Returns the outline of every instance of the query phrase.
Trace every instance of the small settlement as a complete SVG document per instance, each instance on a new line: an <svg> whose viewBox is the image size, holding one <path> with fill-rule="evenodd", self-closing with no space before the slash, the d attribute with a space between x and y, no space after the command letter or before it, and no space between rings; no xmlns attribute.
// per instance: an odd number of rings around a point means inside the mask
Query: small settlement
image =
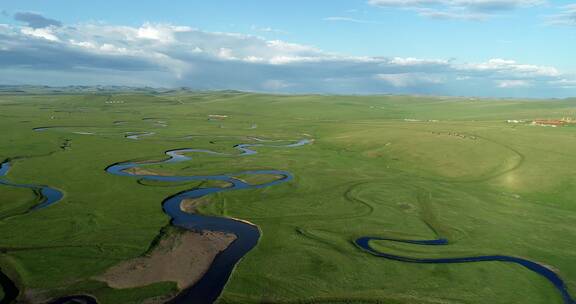
<svg viewBox="0 0 576 304"><path fill-rule="evenodd" d="M545 120L543 119L533 120L531 124L534 125L539 126L556 127L563 126L571 124L576 124L576 121L569 117L565 118L564 118L557 120L549 119Z"/></svg>
<svg viewBox="0 0 576 304"><path fill-rule="evenodd" d="M536 126L551 127L556 127L570 125L576 125L576 120L575 120L570 117L564 117L566 118L558 119L536 119L530 122L530 125ZM523 120L508 120L505 122L515 124L520 124L527 123L527 121Z"/></svg>

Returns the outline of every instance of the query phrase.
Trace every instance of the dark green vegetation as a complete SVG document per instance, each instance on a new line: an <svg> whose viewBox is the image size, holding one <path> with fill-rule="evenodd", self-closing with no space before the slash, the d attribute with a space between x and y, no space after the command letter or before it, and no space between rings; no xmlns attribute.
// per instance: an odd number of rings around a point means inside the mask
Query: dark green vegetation
<svg viewBox="0 0 576 304"><path fill-rule="evenodd" d="M568 285L570 292L576 295L576 127L553 128L505 123L506 119L560 118L576 112L575 100L530 101L400 97L277 96L236 93L171 93L158 94L70 95L0 95L0 159L29 156L15 161L7 179L16 182L50 185L66 193L63 201L46 209L20 216L12 216L35 204L34 192L0 186L0 266L31 298L82 293L95 295L101 303L135 303L174 291L175 285L167 282L137 289L115 290L91 279L119 262L144 254L168 222L159 205L165 197L201 183L176 184L144 183L108 174L103 170L115 161L163 159L165 149L196 148L235 153L234 144L258 142L256 138L291 140L312 137L315 143L295 149L256 148L261 153L240 159L196 154L191 162L153 167L149 170L187 175L204 175L262 169L287 170L295 176L294 181L269 188L219 193L199 209L201 213L244 219L256 224L263 231L259 245L240 262L219 301L225 303L562 303L559 295L547 280L519 266L498 262L440 265L409 264L374 257L357 249L351 241L364 235L412 239L435 239L434 230L451 241L451 245L437 247L385 242L372 244L380 251L415 257L451 257L499 254L526 258L555 268ZM138 140L125 139L125 132L155 132ZM58 126L39 133L33 127ZM210 114L229 116L209 122Z"/></svg>

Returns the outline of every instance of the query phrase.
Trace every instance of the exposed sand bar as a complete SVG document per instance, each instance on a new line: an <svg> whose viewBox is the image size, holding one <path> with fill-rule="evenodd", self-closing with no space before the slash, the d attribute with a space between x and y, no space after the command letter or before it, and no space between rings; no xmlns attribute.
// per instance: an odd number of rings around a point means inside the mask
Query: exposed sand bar
<svg viewBox="0 0 576 304"><path fill-rule="evenodd" d="M134 167L130 168L123 170L125 172L134 175L144 175L163 176L168 176L168 174L154 171L150 170L140 167Z"/></svg>
<svg viewBox="0 0 576 304"><path fill-rule="evenodd" d="M180 290L191 286L199 280L209 268L217 254L226 249L237 237L233 234L208 231L198 232L186 231L168 237L160 241L159 245L148 255L123 262L109 269L102 275L96 279L107 283L110 287L119 289L141 287L155 283L168 281L176 283Z"/></svg>

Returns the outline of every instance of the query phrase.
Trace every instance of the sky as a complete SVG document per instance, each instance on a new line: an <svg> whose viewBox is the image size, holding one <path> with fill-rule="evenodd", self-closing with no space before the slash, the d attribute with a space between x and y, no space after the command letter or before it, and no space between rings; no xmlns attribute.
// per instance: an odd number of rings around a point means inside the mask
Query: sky
<svg viewBox="0 0 576 304"><path fill-rule="evenodd" d="M256 0L234 1L217 0L125 1L19 0L0 2L0 84L14 85L23 84L62 86L69 85L118 85L164 87L186 87L203 90L227 89L281 93L368 94L410 94L503 97L576 97L576 2L536 0Z"/></svg>

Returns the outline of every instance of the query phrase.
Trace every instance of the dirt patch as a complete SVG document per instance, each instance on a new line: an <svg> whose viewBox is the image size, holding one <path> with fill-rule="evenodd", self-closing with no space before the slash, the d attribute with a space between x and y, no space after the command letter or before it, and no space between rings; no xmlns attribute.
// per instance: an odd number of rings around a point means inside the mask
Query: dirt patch
<svg viewBox="0 0 576 304"><path fill-rule="evenodd" d="M233 184L229 182L221 180L206 180L201 183L201 187L206 188L218 187L219 188L228 188L233 186Z"/></svg>
<svg viewBox="0 0 576 304"><path fill-rule="evenodd" d="M199 232L186 231L169 236L161 240L158 246L146 256L137 258L123 262L109 269L102 275L94 279L108 283L109 287L120 289L146 286L154 283L170 281L176 283L179 289L187 288L197 282L209 268L217 254L226 249L237 237L233 234L207 231Z"/></svg>
<svg viewBox="0 0 576 304"><path fill-rule="evenodd" d="M169 174L158 172L154 171L139 167L134 167L127 169L126 169L122 171L133 175L149 175L164 176L168 176Z"/></svg>
<svg viewBox="0 0 576 304"><path fill-rule="evenodd" d="M190 213L197 213L198 208L199 208L206 205L210 203L210 200L205 196L203 196L203 197L191 199L186 199L182 200L180 204L180 208L183 212Z"/></svg>

